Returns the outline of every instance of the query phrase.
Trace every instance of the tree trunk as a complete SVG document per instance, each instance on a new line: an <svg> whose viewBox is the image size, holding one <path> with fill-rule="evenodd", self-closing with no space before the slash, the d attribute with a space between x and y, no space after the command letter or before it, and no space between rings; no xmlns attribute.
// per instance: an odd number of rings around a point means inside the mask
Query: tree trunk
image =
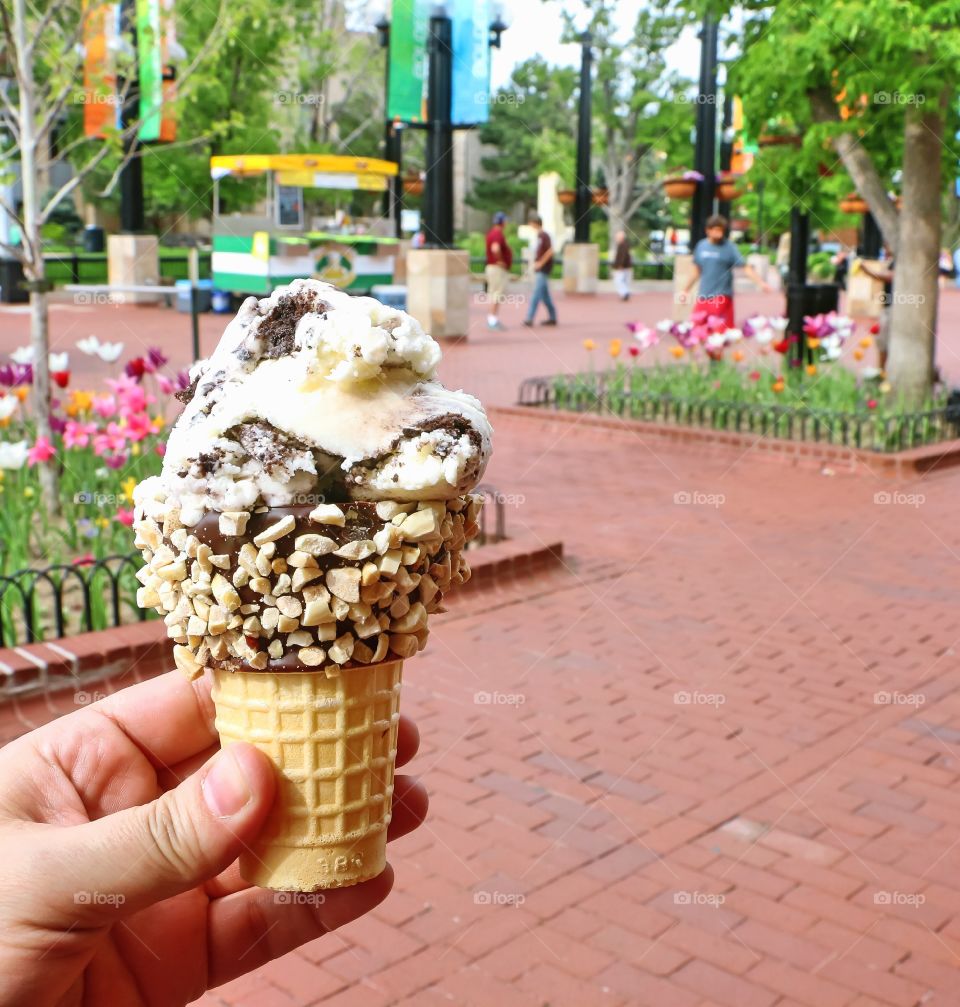
<svg viewBox="0 0 960 1007"><path fill-rule="evenodd" d="M30 296L31 314L31 344L33 351L33 383L32 403L38 437L51 438L48 312L47 295L42 289L45 273L40 230L40 211L38 185L38 175L36 103L34 69L28 58L26 11L26 0L13 0L13 29L17 61L19 65L20 133L19 146L23 200L23 241L26 277L36 285ZM60 510L59 482L55 458L38 465L43 505L48 514L58 514Z"/></svg>
<svg viewBox="0 0 960 1007"><path fill-rule="evenodd" d="M900 237L895 266L888 369L889 380L898 396L908 405L915 408L921 406L929 393L933 377L938 300L938 265L941 217L941 166L943 111L936 106L910 105L905 120L905 141L902 176L903 205L901 214Z"/></svg>
<svg viewBox="0 0 960 1007"><path fill-rule="evenodd" d="M896 207L890 199L883 181L877 171L869 153L853 133L841 133L833 137L833 145L844 167L853 181L858 193L867 203L881 231L884 241L895 253L898 249L900 220ZM839 115L837 103L830 91L815 90L809 94L814 120L820 122L838 121Z"/></svg>
<svg viewBox="0 0 960 1007"><path fill-rule="evenodd" d="M611 261L616 247L615 234L622 229L629 237L630 207L634 197L634 189L636 181L636 162L624 163L623 159L616 156L615 150L611 149L604 158L603 169L604 181L608 190L608 203L604 208L608 221L609 252Z"/></svg>

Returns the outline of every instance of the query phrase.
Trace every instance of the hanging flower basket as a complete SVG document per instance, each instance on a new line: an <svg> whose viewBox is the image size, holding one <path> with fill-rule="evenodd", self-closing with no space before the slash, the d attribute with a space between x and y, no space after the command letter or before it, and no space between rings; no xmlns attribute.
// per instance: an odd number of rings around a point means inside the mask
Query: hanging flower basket
<svg viewBox="0 0 960 1007"><path fill-rule="evenodd" d="M719 201L724 202L730 202L739 198L744 194L744 190L738 188L737 183L739 177L733 173L724 173L717 176L716 191L716 196Z"/></svg>
<svg viewBox="0 0 960 1007"><path fill-rule="evenodd" d="M801 146L803 140L802 135L776 132L761 132L758 138L758 146L764 148L778 146Z"/></svg>
<svg viewBox="0 0 960 1007"><path fill-rule="evenodd" d="M850 214L864 214L869 212L869 206L867 202L855 192L840 200L839 207L842 212Z"/></svg>
<svg viewBox="0 0 960 1007"><path fill-rule="evenodd" d="M603 206L609 204L609 190L605 187L597 187L591 191L591 197L593 205Z"/></svg>
<svg viewBox="0 0 960 1007"><path fill-rule="evenodd" d="M557 194L560 203L565 206L570 206L574 204L576 200L576 191L573 189L560 189Z"/></svg>
<svg viewBox="0 0 960 1007"><path fill-rule="evenodd" d="M422 177L418 174L412 173L404 176L402 180L402 185L404 193L415 196L422 195L424 188L424 183Z"/></svg>
<svg viewBox="0 0 960 1007"><path fill-rule="evenodd" d="M665 195L670 199L690 199L696 194L698 184L703 179L698 173L687 172L682 175L669 177L663 180L662 185Z"/></svg>

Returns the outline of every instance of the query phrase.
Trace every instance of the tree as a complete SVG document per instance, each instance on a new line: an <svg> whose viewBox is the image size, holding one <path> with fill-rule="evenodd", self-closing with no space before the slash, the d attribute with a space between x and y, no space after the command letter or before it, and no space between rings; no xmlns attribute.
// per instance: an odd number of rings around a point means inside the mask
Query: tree
<svg viewBox="0 0 960 1007"><path fill-rule="evenodd" d="M682 103L687 82L667 69L666 50L677 40L685 19L677 14L641 7L627 41L618 43L613 18L617 5L613 0L585 0L595 60L593 99L594 148L598 151L600 171L610 196L604 210L609 219L611 249L617 230L627 231L640 208L660 200L659 172L663 163L689 147L690 106ZM578 38L571 13L565 12L565 40L574 42Z"/></svg>
<svg viewBox="0 0 960 1007"><path fill-rule="evenodd" d="M483 175L475 180L467 202L478 209L491 213L520 203L527 207L535 206L538 174L552 170L558 171L567 185L572 185L573 143L571 116L575 114L574 97L577 78L575 69L567 67L551 68L539 55L516 66L509 82L492 94L489 121L480 127L480 142L496 151L480 159Z"/></svg>
<svg viewBox="0 0 960 1007"><path fill-rule="evenodd" d="M0 54L12 71L14 88L0 87L0 120L8 140L0 149L0 171L9 176L13 164L19 166L23 197L21 209L0 202L0 206L20 227L21 245L3 247L3 251L21 261L30 290L31 345L33 350L34 410L38 438L51 439L47 282L41 232L58 208L112 155L117 163L107 187L116 184L121 166L137 152L129 142L140 129L142 121L130 114L124 127L111 128L106 141L77 135L60 148L60 156L71 158L74 174L49 196L41 197L40 186L53 136L71 106L78 107L85 99L81 38L90 9L77 0L49 0L43 5L28 7L26 0L0 3ZM116 99L122 108L130 106L133 45L128 33L116 50L117 76L121 83ZM40 477L44 505L50 513L59 513L58 472L52 461L41 464ZM179 72L180 87L188 82L197 65L196 58ZM219 15L212 28L210 43L215 48L222 19Z"/></svg>
<svg viewBox="0 0 960 1007"><path fill-rule="evenodd" d="M936 263L941 240L941 205L946 179L954 176L958 155L954 145L946 141L956 130L954 69L960 56L960 0L846 0L825 12L782 0L727 1L713 6L714 11L742 10L745 20L742 34L744 55L732 68L733 84L744 97L749 116L772 120L787 118L803 136L802 154L808 164L832 150L867 203L896 259L888 377L899 397L908 405L919 406L928 396L933 376L938 289ZM899 213L888 192L899 177L903 204ZM801 204L816 176L806 175L795 191ZM702 12L703 4L695 0L681 4L695 15Z"/></svg>

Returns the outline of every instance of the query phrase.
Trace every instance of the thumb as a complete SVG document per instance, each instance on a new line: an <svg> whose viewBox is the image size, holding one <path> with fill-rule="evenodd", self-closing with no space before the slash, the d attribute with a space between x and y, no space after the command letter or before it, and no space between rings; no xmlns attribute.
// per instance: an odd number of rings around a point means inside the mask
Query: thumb
<svg viewBox="0 0 960 1007"><path fill-rule="evenodd" d="M84 825L59 829L48 839L57 865L57 899L72 916L95 921L129 914L146 906L188 890L219 874L239 856L263 825L276 791L275 771L267 756L249 744L235 743L217 753L200 770L150 804L134 807Z"/></svg>

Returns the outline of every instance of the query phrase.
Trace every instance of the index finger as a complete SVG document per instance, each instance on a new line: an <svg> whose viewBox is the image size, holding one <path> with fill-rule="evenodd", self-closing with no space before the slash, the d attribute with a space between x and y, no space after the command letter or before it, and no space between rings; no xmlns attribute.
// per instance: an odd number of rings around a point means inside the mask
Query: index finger
<svg viewBox="0 0 960 1007"><path fill-rule="evenodd" d="M83 717L98 713L110 720L137 746L156 768L164 768L202 752L218 739L214 724L215 709L211 694L211 681L207 674L190 682L180 671L172 671L153 679L124 689L72 716Z"/></svg>

